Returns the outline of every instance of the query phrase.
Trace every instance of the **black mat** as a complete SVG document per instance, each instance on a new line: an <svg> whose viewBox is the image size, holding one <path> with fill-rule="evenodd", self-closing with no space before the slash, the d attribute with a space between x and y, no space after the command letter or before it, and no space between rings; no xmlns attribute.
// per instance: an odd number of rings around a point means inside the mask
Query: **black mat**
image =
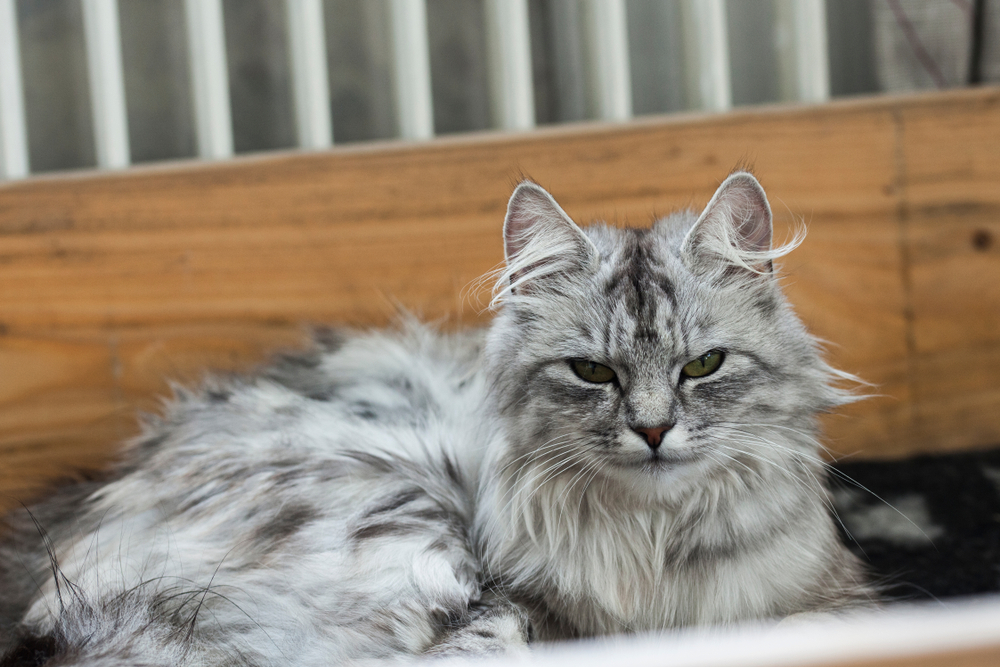
<svg viewBox="0 0 1000 667"><path fill-rule="evenodd" d="M905 600L938 599L1000 591L1000 453L999 449L978 453L926 456L891 462L843 462L835 465L833 477L849 477L853 482L841 479L834 482L836 505L845 530L845 541L868 564L891 598Z"/></svg>

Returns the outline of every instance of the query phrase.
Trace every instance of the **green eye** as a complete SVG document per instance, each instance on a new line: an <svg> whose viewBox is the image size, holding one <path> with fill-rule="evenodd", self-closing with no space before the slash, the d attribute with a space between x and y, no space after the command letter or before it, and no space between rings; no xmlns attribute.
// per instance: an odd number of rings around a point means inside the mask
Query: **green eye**
<svg viewBox="0 0 1000 667"><path fill-rule="evenodd" d="M571 367L577 376L588 382L595 383L605 383L610 382L615 379L616 375L612 369L606 366L591 361L583 360L574 360L570 362Z"/></svg>
<svg viewBox="0 0 1000 667"><path fill-rule="evenodd" d="M721 365L725 355L721 350L712 350L685 365L682 370L682 376L689 378L698 378L708 376L717 370Z"/></svg>

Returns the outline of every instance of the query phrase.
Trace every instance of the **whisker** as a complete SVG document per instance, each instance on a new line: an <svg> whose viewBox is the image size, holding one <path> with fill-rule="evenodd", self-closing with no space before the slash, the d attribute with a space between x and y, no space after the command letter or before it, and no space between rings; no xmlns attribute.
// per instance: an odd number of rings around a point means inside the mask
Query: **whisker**
<svg viewBox="0 0 1000 667"><path fill-rule="evenodd" d="M816 457L808 457L809 460L822 466L831 474L867 493L893 510L920 532L930 542L934 543L928 535L913 521L897 508L883 498L842 471ZM737 429L731 429L744 435L756 438L761 442L777 450L786 452L794 456L803 456L803 453L787 448L755 434Z"/></svg>
<svg viewBox="0 0 1000 667"><path fill-rule="evenodd" d="M549 452L545 452L545 446L529 453L534 455L519 468L511 481L511 486L500 499L506 500L497 517L519 517L532 499L534 490L544 485L552 476L557 475L573 465L575 443L560 443L549 448ZM528 481L522 478L525 471L542 453L558 452L554 461L548 461L547 467L534 468L534 474ZM506 542L513 537L511 533L515 526L515 521L507 520L503 542ZM495 519L487 537L496 537L496 532L499 528ZM532 539L536 539L529 522L525 524ZM558 436L548 442L553 443L570 436ZM512 506L516 501L520 501L512 511ZM539 484L538 480L543 477L547 478Z"/></svg>

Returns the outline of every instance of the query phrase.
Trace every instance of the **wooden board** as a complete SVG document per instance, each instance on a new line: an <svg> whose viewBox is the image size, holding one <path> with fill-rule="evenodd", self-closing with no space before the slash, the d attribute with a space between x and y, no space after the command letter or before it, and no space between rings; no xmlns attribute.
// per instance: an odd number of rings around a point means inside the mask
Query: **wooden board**
<svg viewBox="0 0 1000 667"><path fill-rule="evenodd" d="M833 663L826 665L818 665L814 667L881 667L995 667L1000 661L1000 647L996 646L982 648L975 648L956 650L947 652L897 658L878 658L847 662Z"/></svg>
<svg viewBox="0 0 1000 667"><path fill-rule="evenodd" d="M878 395L826 420L829 445L838 453L880 456L1000 444L1000 90L986 89L917 97L845 102L818 107L760 110L715 116L649 119L620 126L576 126L520 135L485 135L416 145L390 144L240 159L222 164L188 163L116 173L44 177L0 186L0 493L10 500L38 482L76 465L100 465L121 439L136 432L135 410L155 410L170 378L193 383L209 369L250 369L275 349L302 344L309 323L384 324L398 305L457 323L483 322L488 294L469 285L501 260L500 229L507 196L518 179L527 175L548 187L576 220L640 224L679 207L700 208L733 167L751 164L769 192L779 227L803 217L811 230L806 243L785 261L788 292L811 329L829 342L833 363L876 384Z"/></svg>

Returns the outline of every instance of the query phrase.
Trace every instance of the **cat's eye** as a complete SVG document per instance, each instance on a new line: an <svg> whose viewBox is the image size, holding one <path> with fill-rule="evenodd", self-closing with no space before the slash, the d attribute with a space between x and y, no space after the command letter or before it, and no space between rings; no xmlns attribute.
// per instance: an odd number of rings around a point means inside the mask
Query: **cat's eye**
<svg viewBox="0 0 1000 667"><path fill-rule="evenodd" d="M615 372L610 368L604 365L592 361L584 360L574 360L570 362L571 367L577 376L588 382L595 383L605 383L613 381L616 376Z"/></svg>
<svg viewBox="0 0 1000 667"><path fill-rule="evenodd" d="M685 365L682 370L682 377L687 378L698 378L707 376L715 372L721 365L725 355L721 350L711 350Z"/></svg>

